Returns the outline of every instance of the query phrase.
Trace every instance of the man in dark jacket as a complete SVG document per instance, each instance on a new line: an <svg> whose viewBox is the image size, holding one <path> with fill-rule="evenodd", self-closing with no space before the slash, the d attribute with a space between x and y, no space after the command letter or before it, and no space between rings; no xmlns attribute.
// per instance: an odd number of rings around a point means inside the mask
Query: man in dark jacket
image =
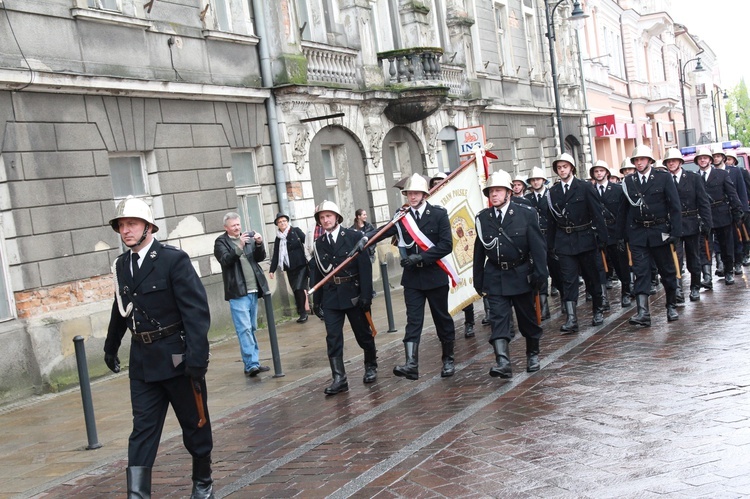
<svg viewBox="0 0 750 499"><path fill-rule="evenodd" d="M133 429L129 439L127 477L128 497L151 497L151 474L168 408L170 403L182 428L184 445L193 457L193 483L192 498L203 499L212 497L211 454L213 445L205 379L209 357L208 331L210 324L210 314L205 290L186 253L174 247L162 244L152 237L158 229L149 206L141 199L129 197L120 203L110 224L130 249L118 257L113 265L116 293L104 348L106 365L115 373L120 371L118 352L124 334L129 329L131 333L129 376L133 417ZM202 395L202 406L198 407L194 392Z"/></svg>
<svg viewBox="0 0 750 499"><path fill-rule="evenodd" d="M526 340L527 372L538 371L540 367L538 356L542 327L537 323L534 307L533 291L538 291L547 280L548 276L546 265L546 245L539 226L536 210L516 204L514 195L511 202L511 183L509 174L503 170L491 174L484 191L493 207L480 211L476 216L477 236L474 243L473 284L478 294L488 297L492 332L489 341L495 353L496 365L491 368L489 373L491 377L512 378L508 344L512 338L511 327L511 310L515 310L519 330Z"/></svg>
<svg viewBox="0 0 750 499"><path fill-rule="evenodd" d="M706 193L704 183L699 175L682 169L684 160L679 149L671 147L663 161L672 177L677 189L681 206L682 231L681 239L676 248L681 269L684 262L691 276L689 301L700 301L701 276L700 243L700 235L710 239L712 220L710 203ZM682 279L678 279L678 296L682 283Z"/></svg>
<svg viewBox="0 0 750 499"><path fill-rule="evenodd" d="M680 199L672 177L667 173L653 168L655 160L649 147L643 145L635 147L630 160L636 168L636 173L627 176L622 183L626 202L622 203L618 219L617 231L619 248L624 249L626 240L631 252L635 277L634 291L638 313L628 321L633 325L650 326L649 292L651 280L651 261L655 263L661 276L666 293L667 317L668 321L676 321L679 317L676 308L677 269L674 262L673 249L677 244L682 228Z"/></svg>
<svg viewBox="0 0 750 499"><path fill-rule="evenodd" d="M327 353L332 373L332 384L323 391L327 395L332 395L349 390L343 359L344 336L343 332L344 320L348 318L357 342L364 352L364 383L373 383L377 377L376 347L367 316L370 312L372 300L372 265L367 252L362 252L357 258L328 280L323 287L315 290L314 301L321 305L326 328ZM324 201L315 208L315 221L326 231L314 242L313 259L314 263L311 282L315 288L324 277L343 262L362 237L359 231L342 227L343 218L337 205L330 201Z"/></svg>
<svg viewBox="0 0 750 499"><path fill-rule="evenodd" d="M750 213L746 212L743 218L741 229L743 238L743 242L741 246L741 254L736 254L735 263L735 267L739 261L743 267L750 266ZM741 172L749 199L750 197L750 172L740 163L738 158L733 150L727 150L725 153L726 158L725 163L728 168L735 167Z"/></svg>
<svg viewBox="0 0 750 499"><path fill-rule="evenodd" d="M261 233L252 231L242 232L239 213L229 212L224 217L224 227L226 231L215 240L214 255L221 266L226 301L229 301L231 313L240 347L245 375L252 377L271 369L267 366L262 366L259 361L259 349L255 333L257 329L257 310L259 294L265 295L270 294L267 281L258 263L266 258L266 253Z"/></svg>
<svg viewBox="0 0 750 499"><path fill-rule="evenodd" d="M567 315L567 321L559 328L563 334L578 332L578 323L576 310L578 294L578 277L580 272L585 282L587 291L591 293L593 304L593 314L592 325L597 326L603 323L603 304L602 283L594 261L601 258L601 250L606 249L607 239L606 225L596 191L591 183L575 177L575 160L568 153L564 153L553 162L553 169L561 180L548 191L548 204L551 217L548 227L547 242L549 248L559 259L563 283L562 298L564 311Z"/></svg>

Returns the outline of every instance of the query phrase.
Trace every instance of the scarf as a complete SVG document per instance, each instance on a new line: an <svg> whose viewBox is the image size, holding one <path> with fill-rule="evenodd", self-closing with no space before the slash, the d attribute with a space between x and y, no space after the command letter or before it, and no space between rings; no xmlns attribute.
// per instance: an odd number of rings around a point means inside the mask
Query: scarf
<svg viewBox="0 0 750 499"><path fill-rule="evenodd" d="M289 260L287 246L287 237L292 226L288 226L285 232L277 231L277 238L279 242L279 267L284 270L289 268Z"/></svg>

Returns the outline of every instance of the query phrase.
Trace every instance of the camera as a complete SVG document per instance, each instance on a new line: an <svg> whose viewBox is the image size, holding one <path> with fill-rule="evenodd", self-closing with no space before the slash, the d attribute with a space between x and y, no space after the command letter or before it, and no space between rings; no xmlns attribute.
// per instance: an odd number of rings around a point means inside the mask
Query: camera
<svg viewBox="0 0 750 499"><path fill-rule="evenodd" d="M246 232L246 235L251 238L255 238L254 237L256 233L255 231L250 231Z"/></svg>

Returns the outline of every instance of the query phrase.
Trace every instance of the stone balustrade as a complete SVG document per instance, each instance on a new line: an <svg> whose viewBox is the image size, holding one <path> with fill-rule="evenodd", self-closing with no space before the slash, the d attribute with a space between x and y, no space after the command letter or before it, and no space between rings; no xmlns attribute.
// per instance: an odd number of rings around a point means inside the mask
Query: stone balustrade
<svg viewBox="0 0 750 499"><path fill-rule="evenodd" d="M426 82L433 81L440 86L444 76L441 68L440 59L443 54L442 48L426 47L415 47L407 49L402 49L378 53L378 60L383 61L386 85L393 85L414 82Z"/></svg>
<svg viewBox="0 0 750 499"><path fill-rule="evenodd" d="M332 83L349 87L357 85L356 66L357 50L327 45L313 42L305 41L302 45L302 49L307 61L307 70L308 82Z"/></svg>

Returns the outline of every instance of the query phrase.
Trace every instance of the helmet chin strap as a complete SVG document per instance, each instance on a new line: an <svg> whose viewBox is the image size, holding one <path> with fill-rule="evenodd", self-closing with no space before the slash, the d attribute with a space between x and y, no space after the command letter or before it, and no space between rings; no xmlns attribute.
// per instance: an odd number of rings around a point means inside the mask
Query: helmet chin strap
<svg viewBox="0 0 750 499"><path fill-rule="evenodd" d="M144 229L143 233L141 237L135 244L131 245L125 245L127 246L132 249L132 248L137 247L144 242L144 241L148 235L149 227L150 229L150 224L146 223Z"/></svg>

